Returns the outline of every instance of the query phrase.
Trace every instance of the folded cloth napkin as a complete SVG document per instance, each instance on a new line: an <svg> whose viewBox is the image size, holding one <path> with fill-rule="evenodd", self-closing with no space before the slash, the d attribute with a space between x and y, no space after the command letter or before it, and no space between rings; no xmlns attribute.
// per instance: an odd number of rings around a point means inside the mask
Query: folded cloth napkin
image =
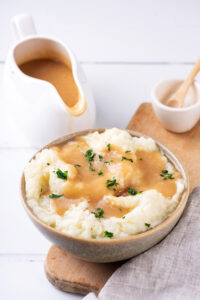
<svg viewBox="0 0 200 300"><path fill-rule="evenodd" d="M187 206L181 219L172 232L161 242L149 250L123 264L119 269L114 272L100 292L97 298L92 292L85 297L84 300L116 300L121 299L130 300L142 300L146 299L151 300L193 300L200 299L200 184L192 193L189 198Z"/></svg>

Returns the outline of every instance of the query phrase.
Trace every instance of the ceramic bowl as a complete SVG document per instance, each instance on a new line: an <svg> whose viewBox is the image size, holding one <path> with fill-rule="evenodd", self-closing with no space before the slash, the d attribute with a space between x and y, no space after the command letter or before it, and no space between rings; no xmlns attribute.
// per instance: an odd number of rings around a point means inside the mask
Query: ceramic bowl
<svg viewBox="0 0 200 300"><path fill-rule="evenodd" d="M185 189L178 205L174 212L162 223L151 230L135 235L124 238L119 238L107 240L86 239L84 238L74 237L60 232L42 222L32 211L30 207L28 206L26 198L24 173L22 176L21 185L21 190L23 205L25 209L32 221L39 230L48 239L54 244L59 247L70 252L72 254L83 260L94 262L109 262L118 261L130 258L139 254L152 247L164 238L173 228L181 216L187 201L189 192L188 179L183 167L174 154L167 148L158 142L156 142L158 147L181 174L184 180ZM64 136L52 142L40 150L39 152L46 148L48 148L61 143L70 141L72 139L77 136L84 135L96 131L102 132L106 129L96 129L94 130L88 130L69 135ZM140 133L128 130L127 131L133 136L137 137L146 136Z"/></svg>
<svg viewBox="0 0 200 300"><path fill-rule="evenodd" d="M198 121L200 117L200 84L195 81L189 90L185 102L186 106L182 108L175 108L167 106L162 103L163 99L168 98L169 94L173 94L184 80L176 79L167 79L162 81L161 81L155 85L152 89L151 93L152 103L154 111L157 117L165 128L170 131L180 133L188 131L193 128ZM197 102L195 104L194 100L195 96L197 98ZM193 105L189 105L190 102Z"/></svg>

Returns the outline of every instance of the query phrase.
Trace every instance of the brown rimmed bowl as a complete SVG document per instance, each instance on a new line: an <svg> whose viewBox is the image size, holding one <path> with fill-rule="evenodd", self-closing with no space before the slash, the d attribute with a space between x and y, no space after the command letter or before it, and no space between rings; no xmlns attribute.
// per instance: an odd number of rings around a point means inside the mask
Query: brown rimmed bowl
<svg viewBox="0 0 200 300"><path fill-rule="evenodd" d="M168 159L181 174L183 178L185 188L179 201L178 205L171 215L163 222L151 230L135 235L123 238L115 238L107 240L99 239L88 239L71 236L60 232L44 223L35 215L27 203L25 188L25 182L24 173L22 174L21 185L21 190L23 205L27 213L32 221L41 233L43 233L45 237L57 246L69 252L79 258L87 261L103 263L124 260L135 256L152 247L164 238L173 228L180 218L186 205L189 194L189 185L187 175L182 165L175 155L166 147L159 142L155 141L159 149ZM30 160L34 158L36 154L44 149L69 141L78 136L85 135L95 131L102 132L106 129L95 129L91 130L87 130L68 135L61 137L50 143L38 151ZM127 130L132 137L148 137L135 131Z"/></svg>

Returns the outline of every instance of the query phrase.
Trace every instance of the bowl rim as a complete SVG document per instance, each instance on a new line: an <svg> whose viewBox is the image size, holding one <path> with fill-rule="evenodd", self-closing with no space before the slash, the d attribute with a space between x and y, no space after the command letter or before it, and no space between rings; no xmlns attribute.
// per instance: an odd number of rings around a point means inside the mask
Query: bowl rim
<svg viewBox="0 0 200 300"><path fill-rule="evenodd" d="M187 174L182 164L172 151L158 141L152 138L155 142L158 147L164 154L173 165L181 174L184 180L184 185L185 187L178 204L174 211L162 222L156 226L152 229L147 231L126 237L115 238L109 239L100 239L84 238L70 235L66 233L61 232L50 226L46 224L37 217L29 206L27 202L25 188L25 182L24 171L22 172L20 187L22 203L24 208L30 219L40 226L44 229L51 232L53 234L58 235L63 238L74 240L81 243L100 244L117 244L121 243L132 242L136 240L140 240L152 236L166 227L172 222L177 219L177 215L181 215L181 214L184 209L188 199L189 193L189 182ZM62 136L54 140L43 147L36 152L29 160L29 163L40 152L53 146L61 144L70 140L78 136L87 135L85 134L96 132L94 131L103 132L108 128L96 128L94 129L89 129ZM120 129L127 131L131 136L136 137L140 137L151 138L151 137L139 132L127 129Z"/></svg>
<svg viewBox="0 0 200 300"><path fill-rule="evenodd" d="M160 86L161 85L168 82L180 82L184 81L184 79L178 78L166 78L168 79L161 80L154 85L151 90L151 96L153 104L157 105L160 108L166 111L171 112L185 112L193 110L198 107L200 106L200 100L197 100L197 102L189 106L180 108L171 107L163 104L162 102L158 100L157 94L157 90ZM200 83L196 80L195 79L193 83L200 91Z"/></svg>

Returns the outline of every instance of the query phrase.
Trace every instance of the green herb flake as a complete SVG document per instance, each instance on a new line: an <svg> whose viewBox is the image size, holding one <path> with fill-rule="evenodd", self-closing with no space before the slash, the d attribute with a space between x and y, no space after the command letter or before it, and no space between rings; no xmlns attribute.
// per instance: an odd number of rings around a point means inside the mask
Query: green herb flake
<svg viewBox="0 0 200 300"><path fill-rule="evenodd" d="M98 155L100 161L104 160L103 159L103 156L102 155Z"/></svg>
<svg viewBox="0 0 200 300"><path fill-rule="evenodd" d="M46 165L49 166L50 166L50 163L48 161Z"/></svg>
<svg viewBox="0 0 200 300"><path fill-rule="evenodd" d="M61 195L55 194L51 193L53 194L49 195L49 198L53 199L63 197L65 195L63 194L59 194Z"/></svg>
<svg viewBox="0 0 200 300"><path fill-rule="evenodd" d="M136 195L137 193L137 191L135 189L131 188L129 188L128 191L129 194L132 195Z"/></svg>
<svg viewBox="0 0 200 300"><path fill-rule="evenodd" d="M130 153L132 151L130 150L126 150L125 153Z"/></svg>
<svg viewBox="0 0 200 300"><path fill-rule="evenodd" d="M95 216L97 218L103 218L104 213L103 209L99 208L95 208L95 210L96 211L92 212Z"/></svg>
<svg viewBox="0 0 200 300"><path fill-rule="evenodd" d="M93 163L89 162L89 170L93 172L96 170L92 167L92 164Z"/></svg>
<svg viewBox="0 0 200 300"><path fill-rule="evenodd" d="M92 149L88 149L85 153L84 155L87 159L89 161L93 161L93 160L96 155L97 154L92 152L94 151Z"/></svg>
<svg viewBox="0 0 200 300"><path fill-rule="evenodd" d="M63 171L65 172L61 171L63 170L57 169L56 173L58 178L65 180L67 180L68 175L68 171Z"/></svg>
<svg viewBox="0 0 200 300"><path fill-rule="evenodd" d="M117 183L117 181L115 177L114 176L112 180L109 180L111 179L106 180L106 186L109 190L110 188L110 187L119 185L119 183Z"/></svg>
<svg viewBox="0 0 200 300"><path fill-rule="evenodd" d="M122 161L126 160L132 162L133 164L133 159L122 156L122 160L121 158Z"/></svg>
<svg viewBox="0 0 200 300"><path fill-rule="evenodd" d="M101 171L99 171L98 174L99 176L105 174Z"/></svg>
<svg viewBox="0 0 200 300"><path fill-rule="evenodd" d="M89 167L90 171L95 172L95 169L93 167Z"/></svg>
<svg viewBox="0 0 200 300"><path fill-rule="evenodd" d="M125 219L126 216L123 216L122 219Z"/></svg>
<svg viewBox="0 0 200 300"><path fill-rule="evenodd" d="M173 174L168 174L168 179L175 179L173 176Z"/></svg>
<svg viewBox="0 0 200 300"><path fill-rule="evenodd" d="M152 224L146 223L145 222L145 226L149 228L151 225Z"/></svg>
<svg viewBox="0 0 200 300"><path fill-rule="evenodd" d="M141 191L136 194L142 194L144 192L142 191Z"/></svg>
<svg viewBox="0 0 200 300"><path fill-rule="evenodd" d="M111 144L107 144L107 148L109 152L111 148Z"/></svg>
<svg viewBox="0 0 200 300"><path fill-rule="evenodd" d="M91 155L93 151L92 149L88 149L85 153L84 156L87 157Z"/></svg>
<svg viewBox="0 0 200 300"><path fill-rule="evenodd" d="M168 172L168 170L162 170L162 173L159 175L162 177L162 181L163 180L172 179L170 180L175 179L173 176L173 174Z"/></svg>
<svg viewBox="0 0 200 300"><path fill-rule="evenodd" d="M139 158L139 160L143 160L143 158Z"/></svg>
<svg viewBox="0 0 200 300"><path fill-rule="evenodd" d="M88 162L89 161L93 161L94 158L96 154L94 153L92 154L90 155L92 156L87 157Z"/></svg>
<svg viewBox="0 0 200 300"><path fill-rule="evenodd" d="M111 161L112 162L114 161L112 160L108 161L105 161L104 164L110 165Z"/></svg>
<svg viewBox="0 0 200 300"><path fill-rule="evenodd" d="M108 231L104 231L104 237L112 238L114 235L113 233Z"/></svg>
<svg viewBox="0 0 200 300"><path fill-rule="evenodd" d="M168 172L168 170L162 170L163 175L164 174L167 174Z"/></svg>
<svg viewBox="0 0 200 300"><path fill-rule="evenodd" d="M77 164L75 164L74 167L81 167L81 165Z"/></svg>

